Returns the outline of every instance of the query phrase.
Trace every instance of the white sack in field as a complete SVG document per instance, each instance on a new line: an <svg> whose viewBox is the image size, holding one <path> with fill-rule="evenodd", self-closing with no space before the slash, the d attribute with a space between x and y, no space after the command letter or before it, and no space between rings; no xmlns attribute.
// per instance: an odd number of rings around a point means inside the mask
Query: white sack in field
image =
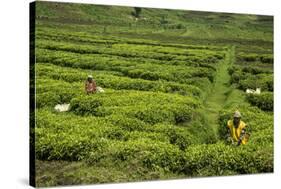
<svg viewBox="0 0 281 189"><path fill-rule="evenodd" d="M59 112L64 112L69 111L70 107L70 104L57 104L54 109Z"/></svg>
<svg viewBox="0 0 281 189"><path fill-rule="evenodd" d="M97 93L104 93L104 92L103 88L99 87L97 87L96 90Z"/></svg>

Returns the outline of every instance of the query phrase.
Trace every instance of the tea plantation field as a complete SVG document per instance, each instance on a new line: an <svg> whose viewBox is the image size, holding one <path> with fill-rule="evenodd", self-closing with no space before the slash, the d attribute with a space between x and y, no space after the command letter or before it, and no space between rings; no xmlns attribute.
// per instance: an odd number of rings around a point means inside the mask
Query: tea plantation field
<svg viewBox="0 0 281 189"><path fill-rule="evenodd" d="M136 181L193 177L246 174L273 172L273 60L272 17L249 15L237 15L216 13L152 9L143 8L140 17L134 17L134 8L42 2L36 2L36 63L35 67L36 79L36 122L35 131L36 173L36 185L44 186ZM225 143L226 123L237 109L242 113L242 120L247 123L251 136L248 144L238 147ZM93 75L97 85L103 88L106 92L87 95L84 90L84 82L89 74ZM64 103L71 104L71 109L67 112L55 112L54 105ZM247 88L253 89L261 88L261 95L245 94Z"/></svg>

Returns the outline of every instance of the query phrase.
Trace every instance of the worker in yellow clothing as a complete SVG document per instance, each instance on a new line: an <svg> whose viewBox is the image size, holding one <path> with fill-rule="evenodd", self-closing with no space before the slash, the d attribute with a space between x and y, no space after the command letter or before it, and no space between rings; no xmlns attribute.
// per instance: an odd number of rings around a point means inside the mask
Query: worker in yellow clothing
<svg viewBox="0 0 281 189"><path fill-rule="evenodd" d="M239 111L235 111L233 118L233 120L229 120L227 123L228 131L228 141L229 141L233 144L237 144L238 147L241 144L246 144L249 138L249 134L246 134L246 126L247 126L241 119L241 114Z"/></svg>

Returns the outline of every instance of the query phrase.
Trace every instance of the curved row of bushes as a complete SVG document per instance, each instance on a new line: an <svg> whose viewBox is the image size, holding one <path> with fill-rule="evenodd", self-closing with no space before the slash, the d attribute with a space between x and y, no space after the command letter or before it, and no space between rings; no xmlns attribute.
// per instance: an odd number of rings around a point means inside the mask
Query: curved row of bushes
<svg viewBox="0 0 281 189"><path fill-rule="evenodd" d="M184 49L194 49L205 50L222 51L227 49L225 47L208 45L209 46L203 45L194 45L182 44L164 43L146 39L139 39L120 37L100 35L97 32L95 35L82 32L69 32L65 30L61 30L56 28L55 30L51 28L42 28L38 29L38 27L36 31L36 36L38 39L42 39L58 41L63 41L84 43L93 44L102 44L107 45L116 44L120 44L143 45L155 46L164 47L170 47L177 48L177 50Z"/></svg>
<svg viewBox="0 0 281 189"><path fill-rule="evenodd" d="M184 49L174 49L171 47L148 46L142 45L115 44L109 47L106 46L102 47L98 47L92 46L85 44L76 44L64 42L58 42L45 40L41 40L36 42L36 46L39 48L61 51L67 51L76 53L87 54L99 54L112 55L124 57L133 57L150 58L160 60L164 60L168 61L173 60L177 60L184 61L189 59L189 51L185 51ZM207 52L198 55L206 57L206 60L212 60L214 63L218 60L223 58L223 56L219 54L216 54L212 51L204 50ZM173 52L175 53L169 53L169 51ZM199 51L193 51L198 52ZM197 56L197 54L194 55Z"/></svg>
<svg viewBox="0 0 281 189"><path fill-rule="evenodd" d="M198 145L187 149L185 154L186 162L184 166L184 172L189 175L194 176L205 176L228 175L243 174L273 172L273 147L272 143L265 146L259 145L248 145L237 147L226 145L222 143L216 143L218 144L202 145Z"/></svg>
<svg viewBox="0 0 281 189"><path fill-rule="evenodd" d="M71 99L77 96L85 94L84 90L84 86L79 83L70 83L62 81L58 81L46 78L36 79L36 92L35 96L36 104L36 108L48 107L52 107L52 108L57 104L61 104L68 103L72 100Z"/></svg>
<svg viewBox="0 0 281 189"><path fill-rule="evenodd" d="M36 155L37 159L46 160L66 160L73 161L82 160L92 165L102 161L115 161L137 162L147 168L155 170L160 167L166 170L191 176L202 176L227 175L248 173L273 172L273 150L272 141L268 140L263 143L257 140L246 145L238 147L226 145L224 143L208 144L196 144L196 138L192 134L184 133L187 130L167 125L156 125L155 128L150 126L145 132L137 131L130 132L110 123L106 120L94 117L78 117L68 114L64 114L58 115L51 113L47 110L40 110L37 114L45 116L37 120L36 136ZM254 132L260 134L263 139L267 132ZM271 133L267 133L272 137Z"/></svg>
<svg viewBox="0 0 281 189"><path fill-rule="evenodd" d="M37 62L43 62L50 63L62 66L77 68L97 70L104 70L117 71L122 73L127 76L135 78L141 78L149 80L157 80L161 79L169 81L173 81L181 83L186 83L190 78L195 77L207 77L212 82L214 78L214 71L212 68L200 67L189 67L181 65L167 65L165 66L157 64L147 63L134 62L125 60L121 60L117 58L111 57L98 56L86 55L80 56L76 54L62 51L48 51L44 50L44 52L40 52L41 55L37 57Z"/></svg>
<svg viewBox="0 0 281 189"><path fill-rule="evenodd" d="M36 121L36 158L43 160L66 160L70 161L83 160L87 160L90 153L94 153L98 150L101 155L108 150L111 151L111 147L115 148L115 144L123 143L125 145L128 141L128 144L132 143L137 140L147 140L157 142L183 150L192 144L197 144L202 142L197 139L200 137L201 132L193 133L187 129L168 124L161 124L153 125L134 118L130 118L119 115L110 116L105 118L101 117L85 116L83 117L72 114L62 114L52 113L48 110L41 109L37 111L38 118Z"/></svg>
<svg viewBox="0 0 281 189"><path fill-rule="evenodd" d="M44 155L50 159L76 158L68 160L85 160L89 165L94 165L99 162L108 160L117 162L122 161L139 163L144 167L155 170L160 167L168 171L179 173L183 173L189 176L208 176L223 175L244 174L266 172L273 172L273 148L272 144L261 145L257 146L252 145L242 146L238 148L220 143L215 144L190 146L184 151L169 143L147 139L139 139L127 141L120 141L104 139L94 140L88 140L79 137L73 142L56 139L52 141L51 145L45 145L50 151L45 154L40 153L39 155ZM63 149L52 149L52 147L63 146ZM42 158L45 156L39 157L37 158ZM40 145L44 146L42 143Z"/></svg>
<svg viewBox="0 0 281 189"><path fill-rule="evenodd" d="M248 94L246 97L247 100L251 105L256 106L263 110L268 111L273 111L273 105L274 107L273 98L273 93L274 89L273 80L273 75L272 70L259 68L259 67L255 68L255 67L248 66L241 68L237 66L234 66L228 70L230 75L231 75L231 82L232 84L236 84L239 90L240 89L245 91L248 89L253 89L260 88L261 90L261 94Z"/></svg>
<svg viewBox="0 0 281 189"><path fill-rule="evenodd" d="M84 115L107 116L113 114L123 114L126 116L134 117L149 123L152 124L162 122L183 123L181 122L191 121L192 109L199 107L200 103L194 99L189 97L185 97L177 95L168 95L161 93L137 92L117 92L109 94L100 94L89 96L83 95L79 97L72 99L71 103L71 110L77 114Z"/></svg>
<svg viewBox="0 0 281 189"><path fill-rule="evenodd" d="M61 80L72 83L75 82L80 82L83 86L88 74L93 74L98 86L105 88L109 88L117 90L126 89L132 90L151 91L158 91L168 93L177 93L182 95L200 97L204 94L198 87L192 85L193 81L192 80L188 81L192 84L181 84L174 82L168 82L163 80L155 81L146 80L140 79L133 79L128 77L122 76L122 74L118 72L101 71L81 70L77 71L77 69L55 66L54 65L39 63L36 68L37 70L36 76L41 77L46 77L51 78L57 80Z"/></svg>
<svg viewBox="0 0 281 189"><path fill-rule="evenodd" d="M251 94L247 95L247 98L248 102L254 106L256 106L263 110L268 111L273 111L274 105L274 97L272 92L264 92L259 95Z"/></svg>
<svg viewBox="0 0 281 189"><path fill-rule="evenodd" d="M269 54L258 54L250 53L252 54L246 53L248 54L243 53L239 53L241 54L238 54L238 60L243 61L249 62L253 62L258 61L264 63L273 64L274 59L273 55Z"/></svg>

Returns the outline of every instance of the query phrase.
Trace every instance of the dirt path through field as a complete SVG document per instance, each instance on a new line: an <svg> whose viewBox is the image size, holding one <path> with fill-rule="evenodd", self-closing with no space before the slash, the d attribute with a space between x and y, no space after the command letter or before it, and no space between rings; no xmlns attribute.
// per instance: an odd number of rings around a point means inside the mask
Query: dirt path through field
<svg viewBox="0 0 281 189"><path fill-rule="evenodd" d="M218 66L217 72L213 88L210 94L207 98L205 102L205 107L204 112L208 121L210 126L216 131L217 131L218 125L218 121L219 111L222 110L227 97L226 94L229 90L230 85L229 83L230 79L230 75L228 73L228 68L233 64L234 60L235 47L233 46L231 47L230 47L226 56L225 60L220 62Z"/></svg>

